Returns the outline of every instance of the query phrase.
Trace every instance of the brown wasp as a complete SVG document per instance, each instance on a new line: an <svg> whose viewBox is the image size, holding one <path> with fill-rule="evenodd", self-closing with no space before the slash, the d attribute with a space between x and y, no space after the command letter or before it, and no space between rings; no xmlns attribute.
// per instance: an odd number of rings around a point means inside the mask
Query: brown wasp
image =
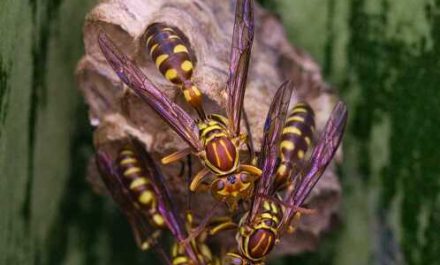
<svg viewBox="0 0 440 265"><path fill-rule="evenodd" d="M321 176L332 159L341 141L347 119L347 110L345 104L341 102L337 103L307 162L297 174L293 176L294 181L289 181L290 185L282 199L278 199L275 193L277 188L274 184L277 169L282 165L279 158L280 152L279 148L282 130L286 128L285 120L290 98L291 86L282 86L278 91L270 108L266 121L264 130L265 134L261 152L259 155L258 164L263 173L254 195L253 202L248 212L241 218L236 238L238 245L238 252L228 252L224 260L225 264L239 265L256 264L263 264L266 257L271 251L283 233L295 230L291 224L293 219L299 219L300 214L312 211L301 207L305 200Z"/></svg>
<svg viewBox="0 0 440 265"><path fill-rule="evenodd" d="M99 33L98 41L102 51L108 62L123 82L158 113L189 146L162 159L162 163L166 164L180 159L192 153L201 159L204 168L195 175L190 184L190 191L196 191L207 177L215 177L210 184L211 193L218 199L223 200L235 206L239 200L249 198L254 187L254 182L261 176L261 170L253 165L241 163L239 154L240 148L247 140L247 135L240 132L240 123L247 76L250 55L254 32L253 9L253 0L237 0L235 21L234 25L229 70L229 77L226 87L228 98L226 110L227 118L217 114L208 115L200 120L194 120L179 106L167 98L142 72L136 65L121 52L103 32ZM174 68L166 68L165 75L167 71ZM169 79L173 81L174 73ZM153 33L147 36L157 36ZM171 33L166 36L176 36ZM159 54L155 59L157 64ZM167 41L163 44L170 46Z"/></svg>
<svg viewBox="0 0 440 265"><path fill-rule="evenodd" d="M189 241L189 244L198 251L199 255L198 257L200 262L202 262L207 265L221 265L220 258L214 255L209 246L205 242L208 236L214 234L209 227L205 227L203 231ZM171 251L172 263L175 265L182 265L191 264L191 260L186 254L182 246L181 242L175 242L172 246ZM188 231L192 230L194 225L194 217L192 213L188 212L186 216L186 223Z"/></svg>
<svg viewBox="0 0 440 265"><path fill-rule="evenodd" d="M169 194L164 184L164 178L161 172L141 143L132 138L127 145L120 149L117 159L113 159L110 153L101 148L97 150L96 160L99 171L104 182L107 188L114 200L122 211L126 216L131 226L136 242L141 250L147 250L152 247L156 250L167 264L171 264L170 260L157 245L157 240L161 232L167 230L171 233L178 242L182 242L188 236L171 202ZM197 250L191 244L182 244L182 252L194 262L193 264L205 264L197 262L199 254Z"/></svg>

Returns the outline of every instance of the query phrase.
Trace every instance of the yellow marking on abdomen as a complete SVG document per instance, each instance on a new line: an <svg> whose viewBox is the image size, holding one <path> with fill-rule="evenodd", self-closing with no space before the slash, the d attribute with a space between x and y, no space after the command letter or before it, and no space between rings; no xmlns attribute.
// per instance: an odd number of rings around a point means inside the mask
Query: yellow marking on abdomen
<svg viewBox="0 0 440 265"><path fill-rule="evenodd" d="M165 222L163 217L161 216L163 215L158 214L154 214L153 217L153 221L157 226L161 227L163 226Z"/></svg>
<svg viewBox="0 0 440 265"><path fill-rule="evenodd" d="M141 177L139 178L138 178L132 181L129 188L132 189L132 190L144 185L148 184L148 180L146 178L142 177Z"/></svg>
<svg viewBox="0 0 440 265"><path fill-rule="evenodd" d="M290 141L282 141L280 145L281 150L282 149L285 149L290 151L294 150L295 146L294 143L293 143Z"/></svg>
<svg viewBox="0 0 440 265"><path fill-rule="evenodd" d="M178 53L183 52L188 53L188 49L183 45L181 44L179 44L175 46L173 50L174 53Z"/></svg>
<svg viewBox="0 0 440 265"><path fill-rule="evenodd" d="M171 80L176 78L177 76L177 71L174 69L170 69L166 71L165 75L166 79Z"/></svg>
<svg viewBox="0 0 440 265"><path fill-rule="evenodd" d="M150 244L147 242L143 242L141 245L141 250L145 250L144 251L149 249L150 248Z"/></svg>
<svg viewBox="0 0 440 265"><path fill-rule="evenodd" d="M139 202L142 204L148 204L153 200L154 196L152 192L148 190L147 190L143 192L142 193L139 197Z"/></svg>
<svg viewBox="0 0 440 265"><path fill-rule="evenodd" d="M283 129L282 134L288 134L290 133L295 134L299 136L303 135L302 134L302 132L297 128L293 126L289 126L291 127L287 127Z"/></svg>
<svg viewBox="0 0 440 265"><path fill-rule="evenodd" d="M310 146L311 142L311 139L309 137L305 137L305 139L307 146Z"/></svg>
<svg viewBox="0 0 440 265"><path fill-rule="evenodd" d="M300 107L295 107L292 112L292 114L297 113L307 113L308 111L307 109Z"/></svg>
<svg viewBox="0 0 440 265"><path fill-rule="evenodd" d="M192 70L193 69L193 65L192 64L189 60L185 60L181 65L181 69L186 72L188 72Z"/></svg>
<svg viewBox="0 0 440 265"><path fill-rule="evenodd" d="M159 55L156 59L156 65L158 69L162 63L167 59L168 59L169 55L165 54L163 54Z"/></svg>
<svg viewBox="0 0 440 265"><path fill-rule="evenodd" d="M148 37L146 41L146 45L148 46L150 41L152 40L153 36L154 35L152 35Z"/></svg>
<svg viewBox="0 0 440 265"><path fill-rule="evenodd" d="M176 35L171 35L167 38L170 40L176 39L180 39L180 37Z"/></svg>
<svg viewBox="0 0 440 265"><path fill-rule="evenodd" d="M130 150L124 150L119 154L123 155L128 156L132 156L135 154Z"/></svg>
<svg viewBox="0 0 440 265"><path fill-rule="evenodd" d="M133 174L141 172L141 168L137 167L132 167L124 171L124 176L127 177Z"/></svg>
<svg viewBox="0 0 440 265"><path fill-rule="evenodd" d="M287 123L293 121L304 122L304 118L300 116L291 116L293 117L289 117L286 122Z"/></svg>
<svg viewBox="0 0 440 265"><path fill-rule="evenodd" d="M283 164L279 166L278 170L277 170L279 175L285 175L287 172L287 168L285 164Z"/></svg>
<svg viewBox="0 0 440 265"><path fill-rule="evenodd" d="M298 152L298 157L299 159L303 159L305 154L304 155L304 151L300 150Z"/></svg>
<svg viewBox="0 0 440 265"><path fill-rule="evenodd" d="M132 164L136 163L137 161L136 159L129 157L128 157L124 159L120 162L121 165Z"/></svg>
<svg viewBox="0 0 440 265"><path fill-rule="evenodd" d="M154 44L150 50L150 55L151 57L154 51L159 45L160 44Z"/></svg>

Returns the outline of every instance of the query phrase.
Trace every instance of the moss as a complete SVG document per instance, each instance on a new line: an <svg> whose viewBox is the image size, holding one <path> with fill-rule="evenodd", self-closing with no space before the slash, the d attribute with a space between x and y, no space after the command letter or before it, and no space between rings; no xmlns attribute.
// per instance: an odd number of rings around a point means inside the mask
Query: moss
<svg viewBox="0 0 440 265"><path fill-rule="evenodd" d="M440 42L439 21L439 1L425 1L398 3L388 0L367 1L363 0L340 1L336 4L329 0L318 7L298 1L282 1L285 10L297 10L302 15L290 15L289 11L281 13L293 40L310 50L323 64L326 76L341 88L348 102L351 114L346 143L343 183L345 192L345 200L343 208L344 224L341 236L329 240L340 247L333 249L338 253L336 258L330 258L335 264L350 264L350 255L357 256L356 264L388 263L399 264L404 260L409 264L436 264L435 253L439 248L438 233L439 220L437 212L439 205L439 183L440 167L435 158L440 157L440 151L436 146L439 141L439 129L440 97L438 88L439 78L437 74ZM315 258L317 262L327 255L331 257L334 255L320 251ZM367 244L353 244L352 236L363 239ZM367 203L362 206L354 202L359 195ZM363 219L365 228L359 228L358 217L366 214ZM370 253L364 259L362 253ZM303 27L310 29L302 32ZM322 19L311 19L318 16Z"/></svg>

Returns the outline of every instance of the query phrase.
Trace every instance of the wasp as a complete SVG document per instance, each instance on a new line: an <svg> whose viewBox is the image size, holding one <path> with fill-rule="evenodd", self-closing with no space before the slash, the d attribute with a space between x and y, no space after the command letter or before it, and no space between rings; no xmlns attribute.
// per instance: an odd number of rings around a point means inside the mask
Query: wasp
<svg viewBox="0 0 440 265"><path fill-rule="evenodd" d="M297 102L287 117L284 127L281 134L281 138L279 146L279 155L280 163L277 169L273 186L275 190L284 190L289 184L289 176L293 175L298 170L301 168L302 161L304 161L305 155L312 144L315 125L315 118L314 111L308 103L304 101Z"/></svg>
<svg viewBox="0 0 440 265"><path fill-rule="evenodd" d="M196 61L195 54L190 45L187 37L178 28L167 25L163 23L153 23L147 27L144 36L145 45L147 51L154 61L157 68L167 80L178 86L182 90L184 97L188 104L194 108L202 120L206 120L206 115L202 103L202 95L200 91L195 85L192 80L192 76Z"/></svg>
<svg viewBox="0 0 440 265"><path fill-rule="evenodd" d="M215 233L210 232L209 229L204 229L202 233L191 239L189 243L193 248L197 250L199 254L198 258L200 262L202 262L207 265L221 265L221 261L219 257L215 256L206 242L208 235L212 235ZM180 242L174 242L171 249L172 265L191 265L191 259L187 255L184 250ZM194 215L189 211L186 215L186 220L187 230L190 231L193 229L194 223Z"/></svg>
<svg viewBox="0 0 440 265"><path fill-rule="evenodd" d="M170 231L173 236L180 242L184 240L187 236L186 232L179 217L175 212L168 192L164 184L164 177L156 164L139 141L132 139L119 150L117 159L112 159L112 155L103 148L98 148L96 159L97 166L103 180L110 194L119 207L126 216L130 224L137 244L140 249L144 251L154 247L165 260L165 264L171 264L167 257L157 245L157 240L162 231ZM195 261L193 264L203 264L196 261L200 254L192 245L184 244L182 250L191 260Z"/></svg>
<svg viewBox="0 0 440 265"><path fill-rule="evenodd" d="M276 198L275 176L284 163L280 161L280 145L287 139L281 140L283 131L290 126L289 121L285 123L290 98L291 86L282 86L277 92L266 119L264 130L265 134L261 152L258 159L258 164L263 172L255 192L252 204L248 212L244 214L240 221L236 238L238 245L237 252L228 252L223 260L225 264L239 265L256 264L264 264L265 259L270 253L284 232L294 231L292 224L293 219L299 219L302 213L307 213L309 209L301 208L305 200L330 163L341 141L347 119L347 110L344 103L338 102L332 112L307 162L294 176L287 176L296 180L291 182L283 198Z"/></svg>
<svg viewBox="0 0 440 265"><path fill-rule="evenodd" d="M226 108L226 117L216 114L207 115L205 119L195 120L179 106L166 97L145 75L131 60L120 51L104 32L99 33L98 42L105 57L120 79L159 114L170 126L189 146L163 158L162 163L167 164L179 160L192 153L198 157L204 166L193 178L189 186L191 191L197 191L203 182L210 176L209 188L214 197L235 205L237 201L248 198L252 193L255 180L261 176L261 170L254 165L242 163L240 159L239 151L241 147L247 140L247 135L240 132L240 123L251 49L254 35L253 6L253 0L237 0L229 69L229 78L226 85L228 100ZM161 53L161 55L167 55L170 60L176 56L175 49L179 44L169 44L169 38L165 41L158 41L166 36L175 36L173 32L157 24L151 28L151 32L155 32L160 28L162 33L148 33L151 38L151 51L156 43L158 47L152 52L160 51L160 47L174 47L172 53ZM170 80L179 80L183 83L191 79L186 78L170 78ZM165 75L171 69L175 69L176 65L170 63L170 68L166 68ZM160 55L156 57L156 64Z"/></svg>

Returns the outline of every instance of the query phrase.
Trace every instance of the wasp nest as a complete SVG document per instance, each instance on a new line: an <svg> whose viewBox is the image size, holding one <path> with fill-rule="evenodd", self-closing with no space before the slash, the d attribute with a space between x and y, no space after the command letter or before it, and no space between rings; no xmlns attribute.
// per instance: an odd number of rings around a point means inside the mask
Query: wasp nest
<svg viewBox="0 0 440 265"><path fill-rule="evenodd" d="M158 21L180 29L187 37L197 60L192 79L204 95L204 102L208 113L223 113L227 97L225 90L228 73L229 56L233 29L235 1L197 0L110 0L101 2L88 14L84 28L85 54L78 64L76 74L79 86L89 107L90 121L95 128L94 141L96 145L108 144L125 138L129 135L137 138L147 146L156 159L187 146L152 109L126 88L108 64L98 46L97 37L99 31L104 30L118 46L125 53L136 62L153 83L184 109L196 116L187 105L180 91L160 74L141 41L147 26ZM281 82L288 79L293 80L296 86L294 101L300 98L309 102L315 111L317 130L322 129L336 100L334 92L322 79L320 68L310 56L288 42L283 27L275 16L255 4L255 36L252 51L244 107L249 120L253 141L258 151L262 137L263 125L270 102ZM334 165L331 165L313 191L308 201L308 206L318 210L317 214L304 217L299 228L294 235L283 237L273 256L284 254L292 254L314 249L322 232L328 229L339 205L341 192ZM165 172L172 173L173 169L167 166ZM176 189L183 189L181 183ZM339 161L342 154L338 153Z"/></svg>

